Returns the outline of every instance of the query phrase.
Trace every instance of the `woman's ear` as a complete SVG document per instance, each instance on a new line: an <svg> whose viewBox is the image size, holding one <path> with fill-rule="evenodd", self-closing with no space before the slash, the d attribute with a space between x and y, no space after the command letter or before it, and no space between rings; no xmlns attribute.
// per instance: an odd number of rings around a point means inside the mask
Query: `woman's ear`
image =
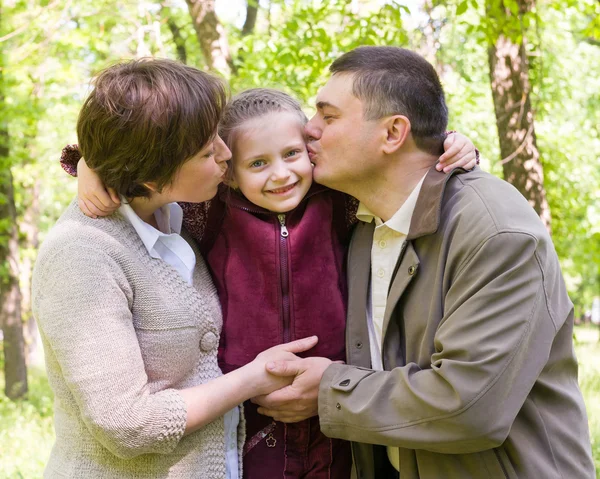
<svg viewBox="0 0 600 479"><path fill-rule="evenodd" d="M411 130L411 125L409 119L402 115L395 115L386 118L384 121L384 125L387 131L387 136L384 142L383 149L384 153L389 154L395 153L405 142Z"/></svg>
<svg viewBox="0 0 600 479"><path fill-rule="evenodd" d="M160 193L160 191L159 191L156 183L154 182L146 182L141 184L148 189L153 193Z"/></svg>

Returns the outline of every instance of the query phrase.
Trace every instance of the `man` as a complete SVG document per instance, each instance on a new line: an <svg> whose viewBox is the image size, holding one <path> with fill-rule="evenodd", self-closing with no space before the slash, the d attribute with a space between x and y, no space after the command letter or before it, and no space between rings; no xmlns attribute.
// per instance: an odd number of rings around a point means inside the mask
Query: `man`
<svg viewBox="0 0 600 479"><path fill-rule="evenodd" d="M358 478L410 478L594 478L585 406L577 384L577 366L572 343L573 313L550 237L530 205L511 185L477 169L445 176L435 170L447 122L447 110L441 85L433 68L417 54L395 47L361 47L340 57L331 66L332 77L317 97L317 113L307 126L316 181L354 196L360 201L357 226L348 255L349 298L347 332L347 364L334 364L321 357L268 365L273 374L297 376L291 386L256 400L261 406L260 411L279 420L294 422L318 412L322 431L329 436L351 440Z"/></svg>

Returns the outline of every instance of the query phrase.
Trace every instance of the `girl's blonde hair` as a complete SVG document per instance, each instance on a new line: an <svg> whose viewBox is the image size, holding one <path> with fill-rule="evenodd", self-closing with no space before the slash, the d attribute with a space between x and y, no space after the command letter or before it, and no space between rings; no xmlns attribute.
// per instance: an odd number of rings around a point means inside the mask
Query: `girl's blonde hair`
<svg viewBox="0 0 600 479"><path fill-rule="evenodd" d="M239 132L247 121L255 119L271 113L284 112L295 113L303 126L308 120L301 107L300 103L292 97L284 92L272 89L262 88L256 88L247 90L235 96L225 107L219 127L219 134L231 151L233 151L234 142Z"/></svg>

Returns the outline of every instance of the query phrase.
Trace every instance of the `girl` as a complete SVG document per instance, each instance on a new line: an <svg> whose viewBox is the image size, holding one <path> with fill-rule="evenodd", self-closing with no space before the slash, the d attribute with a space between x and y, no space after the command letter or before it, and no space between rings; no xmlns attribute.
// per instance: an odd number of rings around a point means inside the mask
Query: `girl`
<svg viewBox="0 0 600 479"><path fill-rule="evenodd" d="M262 349L314 333L320 342L309 354L336 360L345 360L346 281L344 267L344 256L356 207L355 202L345 195L313 183L311 163L306 149L303 127L307 120L297 101L282 92L265 89L253 89L237 95L225 109L218 131L233 153L228 186L222 186L214 200L200 205L184 204L184 224L198 242L211 270L218 292L223 314L223 323L219 351L219 364L224 372L234 371L246 364ZM243 458L245 478L254 479L268 477L350 478L351 456L349 444L344 441L328 438L320 432L318 416L293 424L279 423L257 413L255 405L246 401L244 408L247 425L247 435ZM80 205L89 214L110 212L112 205L101 184L89 174L84 162L79 162L81 190L90 191L80 195ZM471 167L475 164L474 147L463 137L458 137L451 150L458 151L463 147L468 152L459 158L451 158L449 163ZM74 165L79 157L68 149L63 156L63 163ZM98 198L103 198L102 210L92 210Z"/></svg>

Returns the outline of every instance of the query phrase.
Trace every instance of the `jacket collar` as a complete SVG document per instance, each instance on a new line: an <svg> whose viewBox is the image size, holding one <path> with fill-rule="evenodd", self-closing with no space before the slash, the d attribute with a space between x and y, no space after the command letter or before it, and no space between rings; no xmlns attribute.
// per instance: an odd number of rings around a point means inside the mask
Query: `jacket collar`
<svg viewBox="0 0 600 479"><path fill-rule="evenodd" d="M457 168L448 173L438 172L434 165L428 172L423 182L415 207L408 235L406 240L411 240L437 232L440 222L440 216L443 198L446 186L448 182L454 175L466 173L468 171L461 168Z"/></svg>
<svg viewBox="0 0 600 479"><path fill-rule="evenodd" d="M412 218L419 193L426 175L424 175L399 209L393 214L391 218L384 222L370 211L364 203L360 203L355 216L361 221L368 223L375 221L377 227L384 224L392 230L407 237L409 231Z"/></svg>

